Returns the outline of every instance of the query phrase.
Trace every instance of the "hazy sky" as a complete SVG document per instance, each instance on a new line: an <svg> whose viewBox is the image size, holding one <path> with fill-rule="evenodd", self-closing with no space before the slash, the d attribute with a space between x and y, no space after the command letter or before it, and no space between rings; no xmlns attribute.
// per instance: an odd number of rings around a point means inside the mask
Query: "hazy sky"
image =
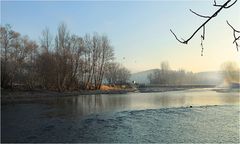
<svg viewBox="0 0 240 144"><path fill-rule="evenodd" d="M187 39L193 32L205 19L196 16L189 11L190 8L199 13L206 15L212 14L218 8L212 6L213 0L186 1L178 0L174 1L91 1L57 1L59 2L49 1L31 2L27 1L21 2L11 1L7 2L1 1L1 24L11 24L14 30L19 32L23 35L27 35L34 40L38 41L42 30L47 26L54 35L60 22L65 22L71 33L77 34L81 36L87 33L97 32L101 34L106 34L110 39L115 51L116 60L118 61L134 72L155 68L159 68L162 61L168 61L172 69L177 69L182 68L187 70L191 70L195 72L201 71L218 70L221 64L226 61L237 61L240 65L240 52L237 52L235 45L232 44L233 40L232 31L230 27L225 23L227 19L235 28L240 29L240 4L239 0L233 7L224 10L215 18L210 21L206 27L206 39L204 42L204 56L201 56L200 36L201 31L190 41L188 45L178 43L168 29L172 29L180 37ZM225 1L217 1L221 3Z"/></svg>

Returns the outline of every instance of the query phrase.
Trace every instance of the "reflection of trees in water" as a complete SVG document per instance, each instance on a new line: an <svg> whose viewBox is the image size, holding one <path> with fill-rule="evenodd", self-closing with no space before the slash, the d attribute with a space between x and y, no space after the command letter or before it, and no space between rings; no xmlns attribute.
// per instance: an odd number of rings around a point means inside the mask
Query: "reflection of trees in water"
<svg viewBox="0 0 240 144"><path fill-rule="evenodd" d="M50 111L49 115L52 116L72 117L81 116L87 115L93 113L97 113L127 109L128 110L137 109L141 109L171 107L179 107L193 105L215 105L235 104L239 103L239 95L236 93L216 93L212 91L192 91L190 92L177 92L151 93L147 94L135 93L123 95L89 95L73 97L58 98L58 99L52 101L48 104L53 108Z"/></svg>
<svg viewBox="0 0 240 144"><path fill-rule="evenodd" d="M131 104L130 103L128 96L108 95L85 95L87 96L68 97L64 98L60 98L55 101L51 103L48 104L52 107L53 107L53 111L50 112L51 115L58 116L80 116L87 115L93 113L97 113L112 110L110 111L115 110L121 108L128 107L126 106Z"/></svg>
<svg viewBox="0 0 240 144"><path fill-rule="evenodd" d="M185 104L186 102L186 98L184 94L178 95L174 96L176 95L169 95L169 93L162 93L161 96L156 96L154 97L154 101L155 105L157 105L161 107L179 106L181 106Z"/></svg>
<svg viewBox="0 0 240 144"><path fill-rule="evenodd" d="M228 95L226 96L219 96L222 102L222 103L235 104L239 104L240 102L240 97L239 93L235 92L237 93L223 93L223 95Z"/></svg>
<svg viewBox="0 0 240 144"><path fill-rule="evenodd" d="M88 95L84 96L72 97L62 98L57 100L53 103L50 104L54 108L50 115L59 116L80 116L87 115L93 113L97 113L122 109L133 107L134 108L139 108L139 106L144 106L141 108L154 108L151 106L158 107L162 107L181 106L185 104L186 100L185 96L177 96L169 95L169 93L162 93L160 97L157 93L157 95L153 96L131 95Z"/></svg>
<svg viewBox="0 0 240 144"><path fill-rule="evenodd" d="M70 116L74 114L78 113L76 107L78 104L77 105L77 101L76 97L68 97L64 98L58 98L54 100L52 100L49 102L47 102L48 106L50 106L52 108L50 112L46 115L53 116L59 116L61 117Z"/></svg>

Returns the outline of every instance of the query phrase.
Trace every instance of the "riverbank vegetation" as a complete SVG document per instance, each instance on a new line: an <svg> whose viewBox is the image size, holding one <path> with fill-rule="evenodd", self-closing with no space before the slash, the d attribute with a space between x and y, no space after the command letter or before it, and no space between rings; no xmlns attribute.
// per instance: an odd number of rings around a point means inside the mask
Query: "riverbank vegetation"
<svg viewBox="0 0 240 144"><path fill-rule="evenodd" d="M54 37L48 28L44 29L40 37L40 42L38 43L32 40L27 36L23 36L19 33L11 29L11 25L1 26L0 29L1 35L0 39L1 45L1 88L9 88L14 89L19 88L31 90L34 89L43 89L57 91L61 92L65 91L84 90L97 90L101 89L102 84L108 82L113 85L126 83L130 76L130 71L125 68L125 67L114 61L114 49L107 36L96 33L92 34L86 34L83 36L79 36L69 32L66 25L63 23L58 26L57 33Z"/></svg>
<svg viewBox="0 0 240 144"><path fill-rule="evenodd" d="M162 62L161 64L161 68L154 71L148 75L148 79L150 83L150 85L157 86L155 85L162 86L179 86L184 85L194 86L203 85L220 85L224 83L229 84L236 83L240 83L239 75L240 71L239 66L234 62L226 62L222 64L220 71L214 73L210 73L208 77L207 72L200 74L202 73L194 73L190 71L189 72L183 69L177 70L171 70L169 65L168 62ZM210 80L209 76L210 77L212 78Z"/></svg>

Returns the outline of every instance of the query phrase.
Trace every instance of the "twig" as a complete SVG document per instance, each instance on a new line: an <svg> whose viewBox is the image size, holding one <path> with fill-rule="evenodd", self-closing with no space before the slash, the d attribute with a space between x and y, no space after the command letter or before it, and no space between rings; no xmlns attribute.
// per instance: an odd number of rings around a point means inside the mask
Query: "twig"
<svg viewBox="0 0 240 144"><path fill-rule="evenodd" d="M210 16L204 16L197 13L190 9L189 9L191 12L200 17L206 18L210 18Z"/></svg>
<svg viewBox="0 0 240 144"><path fill-rule="evenodd" d="M173 34L177 41L179 41L181 43L187 44L188 41L186 41L182 38L181 37L182 41L178 39L178 38L174 32L170 29L171 33Z"/></svg>
<svg viewBox="0 0 240 144"><path fill-rule="evenodd" d="M233 32L233 35L234 39L233 43L235 43L237 51L238 51L238 49L239 45L237 41L240 40L240 36L238 36L237 38L236 33L240 33L240 31L236 30L228 21L226 21L228 25L232 28Z"/></svg>
<svg viewBox="0 0 240 144"><path fill-rule="evenodd" d="M201 49L202 47L201 52L201 56L203 56L203 52L204 48L203 46L203 42L205 38L205 26L203 26L203 34L201 36Z"/></svg>
<svg viewBox="0 0 240 144"><path fill-rule="evenodd" d="M229 8L234 5L237 1L238 0L235 0L232 4L228 6L224 6L224 7L225 9ZM220 7L222 7L223 5L216 4L216 0L214 0L214 2L213 6Z"/></svg>

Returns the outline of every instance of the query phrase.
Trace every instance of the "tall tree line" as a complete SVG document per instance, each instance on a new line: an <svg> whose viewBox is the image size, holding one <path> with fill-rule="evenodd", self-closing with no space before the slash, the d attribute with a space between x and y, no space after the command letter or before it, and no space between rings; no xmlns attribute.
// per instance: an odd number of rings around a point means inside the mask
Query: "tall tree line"
<svg viewBox="0 0 240 144"><path fill-rule="evenodd" d="M52 36L48 28L44 29L41 35L40 42L39 44L25 36L21 36L18 32L13 31L9 25L3 26L0 27L1 37L0 35L1 49L1 88L13 88L16 86L23 86L32 89L37 87L52 90L56 90L60 91L82 89L100 89L101 86L106 75L104 74L109 70L111 63L114 63L114 55L113 48L107 36L101 35L97 33L91 34L86 34L82 37L74 34L71 34L64 23L63 23L58 26L56 37Z"/></svg>

